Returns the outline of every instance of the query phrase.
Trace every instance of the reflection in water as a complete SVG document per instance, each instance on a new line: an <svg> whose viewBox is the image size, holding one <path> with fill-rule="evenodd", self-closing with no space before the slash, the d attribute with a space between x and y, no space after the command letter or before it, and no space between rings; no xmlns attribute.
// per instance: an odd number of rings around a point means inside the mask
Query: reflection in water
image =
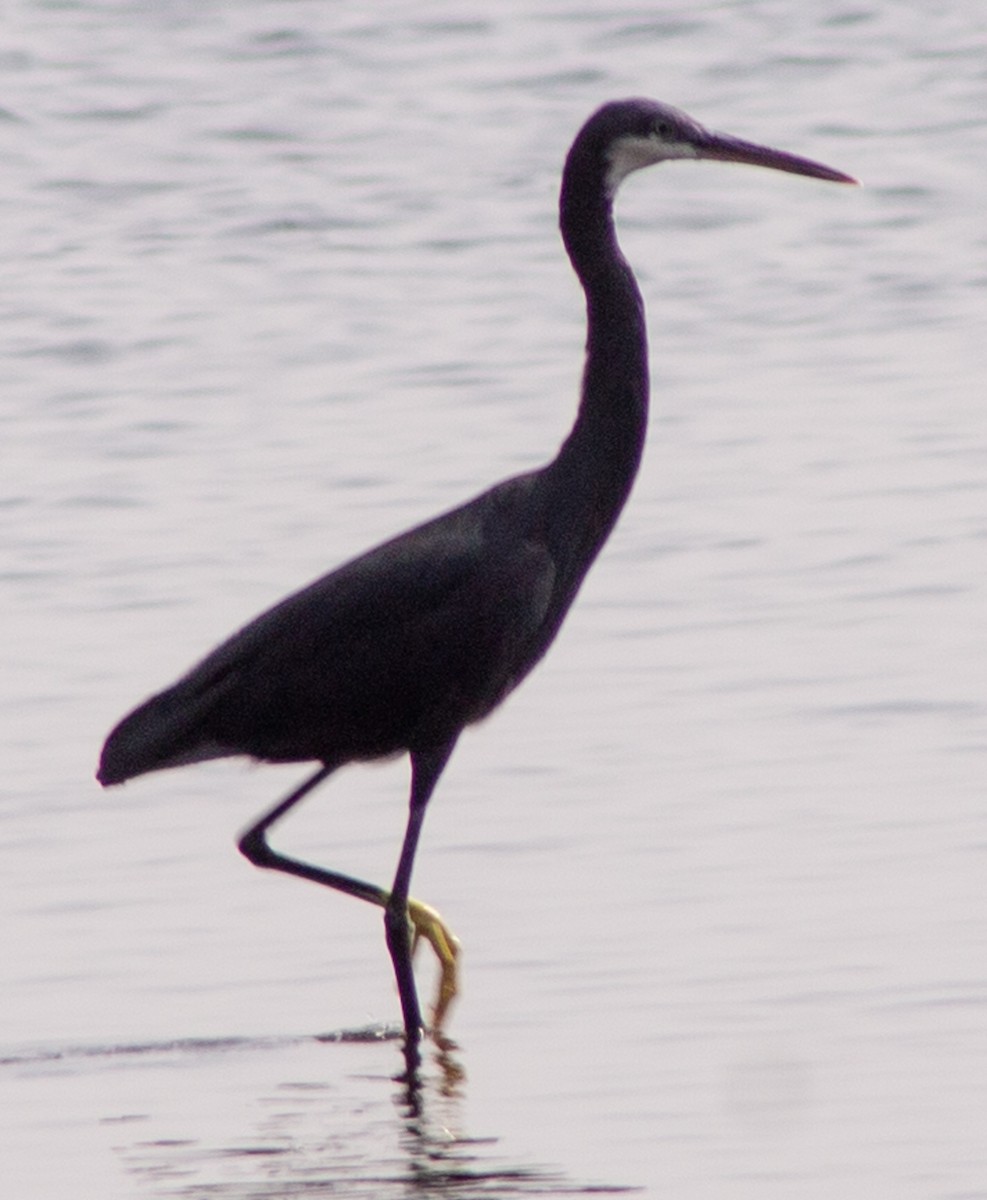
<svg viewBox="0 0 987 1200"><path fill-rule="evenodd" d="M401 1086L393 1097L401 1119L401 1145L406 1158L405 1187L409 1195L463 1197L476 1194L491 1195L572 1194L574 1190L557 1175L535 1168L495 1164L488 1159L488 1148L496 1145L496 1138L472 1139L459 1132L459 1103L464 1095L465 1072L456 1054L456 1044L440 1034L432 1059L439 1072L433 1077L422 1062L420 1048L403 1040L406 1068L396 1080Z"/></svg>
<svg viewBox="0 0 987 1200"><path fill-rule="evenodd" d="M178 1123L153 1111L117 1121L118 1134L135 1124L144 1135L130 1144L117 1140L117 1151L128 1173L140 1180L143 1194L159 1197L234 1197L246 1200L315 1195L386 1200L390 1197L494 1198L625 1194L638 1189L572 1182L557 1170L511 1162L496 1153L497 1137L469 1137L461 1128L466 1075L456 1044L443 1035L410 1050L397 1031L376 1027L315 1037L192 1039L163 1043L48 1048L5 1056L0 1066L33 1073L53 1068L81 1076L104 1071L142 1071L138 1092L153 1098L166 1071L168 1094L180 1090L201 1105L203 1086L215 1092L206 1102L206 1113L229 1116L229 1085L245 1067L257 1090L250 1092L236 1082L237 1101L249 1113L245 1126L231 1134L202 1118L203 1135L174 1136ZM333 1080L275 1082L255 1071L256 1056L333 1044L352 1046L374 1042L400 1043L406 1063L397 1075L335 1071ZM158 1136L147 1138L149 1122ZM193 1081L190 1071L203 1073Z"/></svg>

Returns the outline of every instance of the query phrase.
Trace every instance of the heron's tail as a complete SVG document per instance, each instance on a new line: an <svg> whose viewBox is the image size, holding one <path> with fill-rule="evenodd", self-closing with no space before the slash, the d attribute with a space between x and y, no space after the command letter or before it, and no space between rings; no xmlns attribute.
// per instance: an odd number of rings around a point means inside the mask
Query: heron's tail
<svg viewBox="0 0 987 1200"><path fill-rule="evenodd" d="M121 720L108 736L102 750L96 777L101 784L109 786L149 772L227 756L232 752L203 736L201 718L203 710L211 705L212 699L209 695L190 696L188 688L181 683L150 698Z"/></svg>

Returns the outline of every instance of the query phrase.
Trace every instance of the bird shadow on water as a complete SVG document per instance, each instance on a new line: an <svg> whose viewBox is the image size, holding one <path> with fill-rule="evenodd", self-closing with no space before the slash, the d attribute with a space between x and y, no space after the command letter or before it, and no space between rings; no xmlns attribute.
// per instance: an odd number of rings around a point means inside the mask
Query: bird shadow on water
<svg viewBox="0 0 987 1200"><path fill-rule="evenodd" d="M259 1200L304 1196L361 1198L432 1197L454 1200L503 1200L533 1196L564 1197L637 1193L637 1188L571 1180L563 1170L509 1159L496 1136L475 1137L463 1132L466 1074L457 1044L442 1036L410 1051L398 1032L376 1026L365 1029L299 1037L186 1039L169 1042L39 1049L0 1058L0 1069L37 1076L48 1068L57 1074L146 1070L149 1111L109 1114L106 1100L100 1124L110 1132L114 1154L143 1197ZM395 1063L380 1060L398 1045L403 1049L403 1068L395 1073ZM166 1101L154 1100L164 1081Z"/></svg>

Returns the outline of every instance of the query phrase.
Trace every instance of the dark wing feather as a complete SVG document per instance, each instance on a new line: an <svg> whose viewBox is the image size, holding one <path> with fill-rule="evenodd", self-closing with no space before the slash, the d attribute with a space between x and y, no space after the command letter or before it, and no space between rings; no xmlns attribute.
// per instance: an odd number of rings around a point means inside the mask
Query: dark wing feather
<svg viewBox="0 0 987 1200"><path fill-rule="evenodd" d="M469 723L485 716L524 675L538 656L531 651L550 605L556 570L550 556L535 536L520 536L515 518L531 482L525 478L508 482L462 507L376 548L282 601L224 642L175 685L145 702L118 725L105 745L98 775L103 783L119 782L144 772L237 753L273 761L368 759L446 741Z"/></svg>

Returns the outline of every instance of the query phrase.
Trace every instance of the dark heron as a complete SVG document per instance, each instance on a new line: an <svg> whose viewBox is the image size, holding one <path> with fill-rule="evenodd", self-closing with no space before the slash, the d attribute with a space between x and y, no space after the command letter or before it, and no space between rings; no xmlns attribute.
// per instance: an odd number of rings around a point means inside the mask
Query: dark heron
<svg viewBox="0 0 987 1200"><path fill-rule="evenodd" d="M616 240L612 211L616 190L630 172L671 159L707 159L753 165L850 184L853 178L816 162L707 130L681 111L647 99L631 99L605 104L582 126L566 158L561 188L560 225L565 248L586 295L588 329L581 399L575 423L555 458L543 468L506 480L463 505L394 538L293 594L233 635L170 688L153 696L120 722L104 745L97 779L109 786L152 771L238 754L273 763L317 761L319 768L245 832L238 847L253 864L315 881L382 906L408 1044L417 1042L423 1025L412 967L413 943L422 935L431 942L444 966L435 1026L455 989L455 940L434 911L408 897L413 864L427 803L464 727L485 718L526 676L551 646L587 572L618 519L639 466L645 436L649 388L643 297ZM313 788L346 763L382 759L406 751L411 763L410 814L391 891L284 855L268 845L267 832Z"/></svg>

